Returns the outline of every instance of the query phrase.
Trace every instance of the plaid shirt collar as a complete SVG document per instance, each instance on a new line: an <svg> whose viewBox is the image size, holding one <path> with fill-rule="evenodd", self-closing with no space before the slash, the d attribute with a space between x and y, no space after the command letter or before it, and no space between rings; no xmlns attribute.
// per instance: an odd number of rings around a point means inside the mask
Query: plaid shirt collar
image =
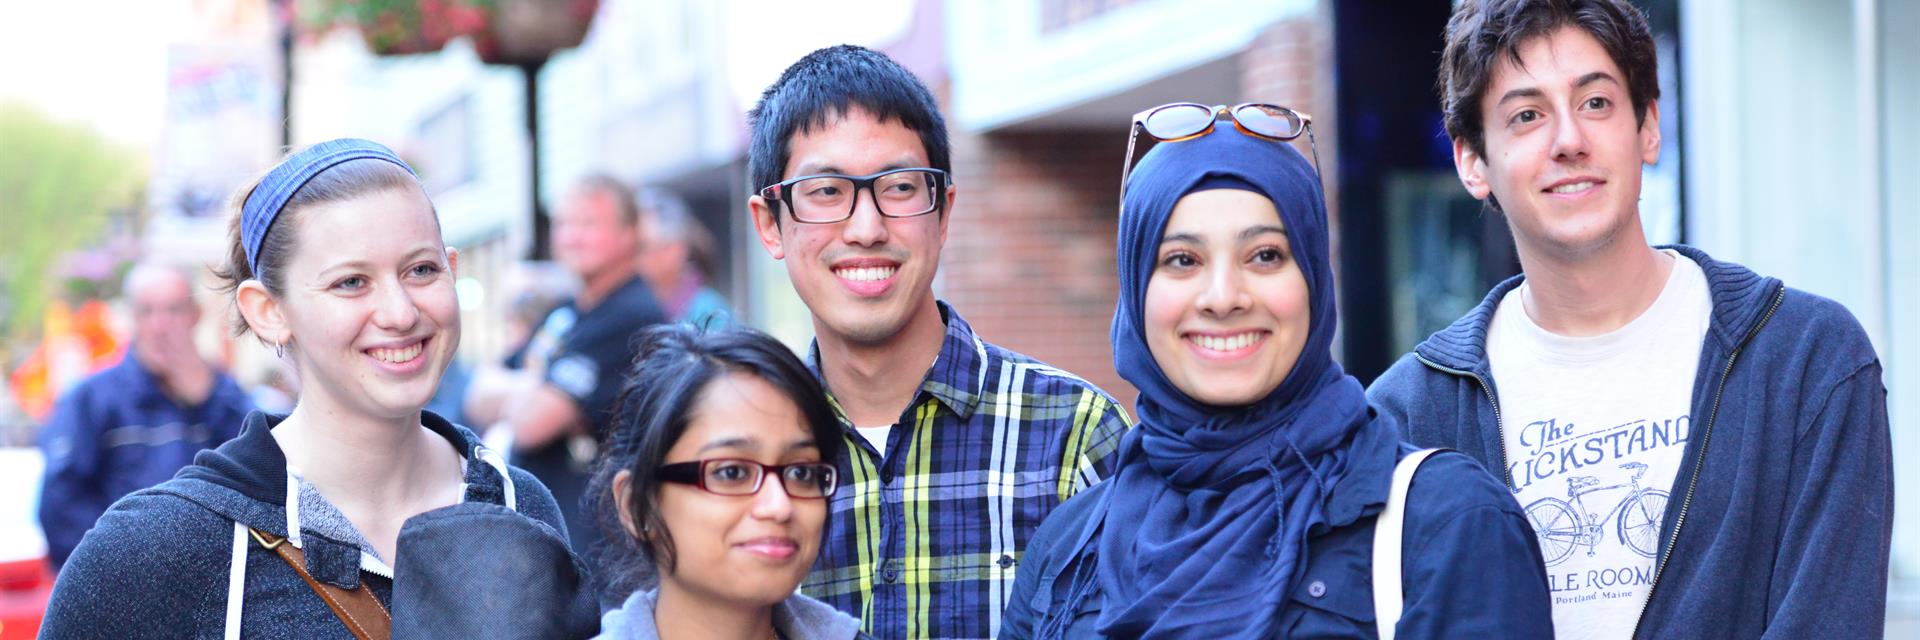
<svg viewBox="0 0 1920 640"><path fill-rule="evenodd" d="M931 395L962 420L970 418L980 402L986 384L985 349L970 327L947 302L936 300L946 331L935 361L928 371L911 406L920 404L922 396ZM825 387L826 381L820 361L818 343L816 338L810 345L807 366ZM825 392L843 424L849 422L829 387Z"/></svg>

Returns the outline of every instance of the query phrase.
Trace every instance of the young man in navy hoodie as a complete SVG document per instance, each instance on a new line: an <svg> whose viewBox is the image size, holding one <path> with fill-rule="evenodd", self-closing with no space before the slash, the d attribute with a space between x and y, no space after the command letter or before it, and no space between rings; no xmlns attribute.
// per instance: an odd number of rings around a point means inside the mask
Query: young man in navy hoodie
<svg viewBox="0 0 1920 640"><path fill-rule="evenodd" d="M1649 247L1638 214L1642 165L1656 162L1661 147L1655 49L1643 15L1625 0L1472 0L1462 3L1448 24L1439 85L1462 185L1510 222L1524 274L1499 285L1470 313L1417 346L1372 385L1371 400L1400 419L1414 444L1466 451L1504 479L1535 527L1552 581L1556 632L1560 638L1790 637L1878 637L1883 633L1892 513L1891 449L1881 365L1863 329L1844 307L1687 246Z"/></svg>

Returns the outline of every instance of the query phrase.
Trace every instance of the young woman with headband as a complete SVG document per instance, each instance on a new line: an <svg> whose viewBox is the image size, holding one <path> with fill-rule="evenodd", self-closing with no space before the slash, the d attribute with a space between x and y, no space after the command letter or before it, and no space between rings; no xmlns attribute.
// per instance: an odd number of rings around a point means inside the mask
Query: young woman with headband
<svg viewBox="0 0 1920 640"><path fill-rule="evenodd" d="M201 455L174 479L119 500L87 534L60 575L41 637L386 638L404 522L419 514L463 503L500 505L553 528L563 540L564 528L550 493L529 475L509 467L470 431L424 411L459 343L460 325L454 283L457 253L444 245L436 213L412 170L388 149L361 139L327 141L292 154L242 195L230 232L230 257L219 274L239 313L238 334L252 334L294 365L302 391L289 415L251 414L240 437ZM490 553L476 539L471 554Z"/></svg>

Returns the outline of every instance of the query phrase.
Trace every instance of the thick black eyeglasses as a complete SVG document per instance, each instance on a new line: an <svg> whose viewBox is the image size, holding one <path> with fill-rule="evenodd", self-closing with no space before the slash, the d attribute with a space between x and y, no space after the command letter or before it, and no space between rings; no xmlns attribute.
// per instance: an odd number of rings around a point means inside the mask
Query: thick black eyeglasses
<svg viewBox="0 0 1920 640"><path fill-rule="evenodd" d="M1133 116L1122 174L1122 198L1134 160L1135 142L1140 131L1160 142L1180 142L1212 133L1217 121L1224 117L1231 120L1240 132L1249 136L1278 141L1291 141L1304 133L1309 139L1316 176L1319 172L1316 143L1311 128L1311 116L1288 107L1262 103L1245 103L1229 108L1223 105L1210 107L1196 103L1172 103L1141 111Z"/></svg>
<svg viewBox="0 0 1920 640"><path fill-rule="evenodd" d="M881 216L897 218L913 217L937 211L944 200L948 176L945 171L929 168L903 168L862 176L850 176L838 174L819 174L796 177L762 189L759 194L767 200L783 202L797 222L822 224L839 222L850 218L857 204L859 190L868 190Z"/></svg>
<svg viewBox="0 0 1920 640"><path fill-rule="evenodd" d="M778 474L782 486L789 497L812 499L830 497L837 487L837 473L833 465L821 462L769 465L746 459L709 459L661 465L655 476L662 481L693 485L714 494L732 496L752 495L759 492L768 473Z"/></svg>

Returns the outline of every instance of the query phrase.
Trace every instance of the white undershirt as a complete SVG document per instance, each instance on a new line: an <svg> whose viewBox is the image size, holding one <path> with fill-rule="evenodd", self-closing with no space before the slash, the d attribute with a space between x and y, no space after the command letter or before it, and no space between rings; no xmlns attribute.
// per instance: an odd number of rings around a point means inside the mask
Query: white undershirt
<svg viewBox="0 0 1920 640"><path fill-rule="evenodd" d="M1506 457L1519 501L1539 537L1550 581L1556 636L1562 639L1630 638L1651 586L1654 561L1667 536L1659 531L1692 426L1690 415L1693 385L1703 340L1710 322L1711 300L1703 272L1689 258L1664 250L1675 260L1671 274L1654 304L1627 325L1601 336L1569 338L1543 330L1527 316L1523 304L1525 284L1503 297L1489 331L1488 349L1501 412Z"/></svg>
<svg viewBox="0 0 1920 640"><path fill-rule="evenodd" d="M893 426L889 424L875 427L856 427L856 431L884 457L886 451L888 439Z"/></svg>

